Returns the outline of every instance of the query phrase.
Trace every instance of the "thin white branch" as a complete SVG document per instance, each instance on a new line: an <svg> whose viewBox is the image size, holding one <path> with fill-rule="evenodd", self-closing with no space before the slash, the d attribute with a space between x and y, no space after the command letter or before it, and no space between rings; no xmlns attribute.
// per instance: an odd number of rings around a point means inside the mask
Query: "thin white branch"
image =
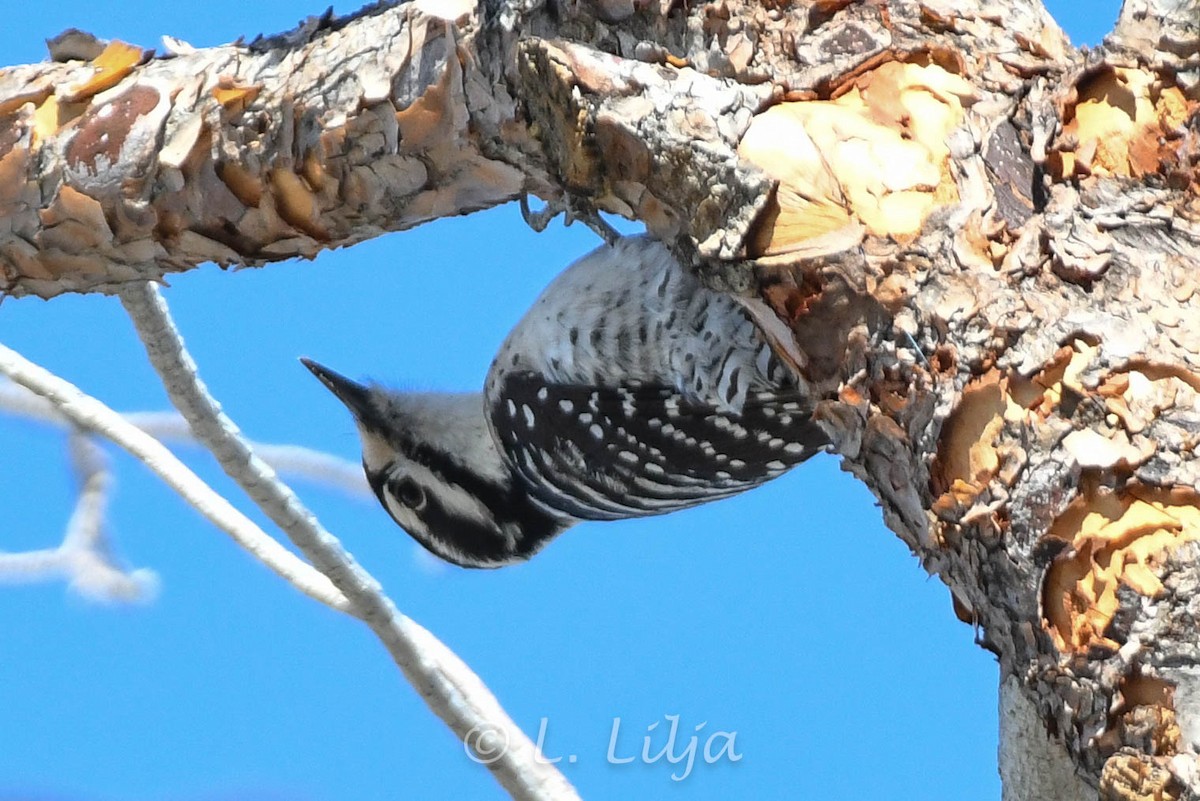
<svg viewBox="0 0 1200 801"><path fill-rule="evenodd" d="M15 584L36 583L66 575L59 548L33 551L12 553L0 552L0 584Z"/></svg>
<svg viewBox="0 0 1200 801"><path fill-rule="evenodd" d="M338 490L354 497L375 499L365 479L361 464L326 453L296 445L262 443L247 441L250 448L269 466L280 473ZM128 420L157 438L202 447L181 415L176 412L132 412L124 415Z"/></svg>
<svg viewBox="0 0 1200 801"><path fill-rule="evenodd" d="M251 446L263 460L281 473L319 485L335 489L353 497L374 499L365 479L360 464L326 453L294 445L267 444L252 442ZM0 411L62 428L69 428L69 423L48 401L18 385L8 381L0 381ZM163 412L134 412L122 413L123 418L160 441L199 447L186 422L176 411Z"/></svg>
<svg viewBox="0 0 1200 801"><path fill-rule="evenodd" d="M79 497L59 550L65 566L70 588L93 600L120 601L149 601L156 595L158 586L157 574L147 569L128 571L117 564L106 531L106 515L113 477L107 457L91 437L78 428L74 428L69 439L72 461L79 478Z"/></svg>
<svg viewBox="0 0 1200 801"><path fill-rule="evenodd" d="M309 596L340 611L349 611L350 604L328 579L270 537L200 479L162 444L124 420L117 413L71 384L29 361L0 343L0 373L49 400L66 418L79 427L109 439L145 464L198 511L283 578Z"/></svg>
<svg viewBox="0 0 1200 801"><path fill-rule="evenodd" d="M97 547L104 537L103 529L112 477L106 456L79 428L74 427L68 440L71 461L79 479L80 489L80 499L69 523L63 542L65 546L81 548Z"/></svg>
<svg viewBox="0 0 1200 801"><path fill-rule="evenodd" d="M211 450L225 470L314 564L347 596L355 611L382 641L392 658L429 706L493 773L502 786L516 799L576 799L576 792L557 769L542 757L527 736L516 726L478 676L429 632L397 611L376 580L355 561L252 450L203 384L156 286L148 283L124 285L119 295L173 404L189 423L196 438Z"/></svg>
<svg viewBox="0 0 1200 801"><path fill-rule="evenodd" d="M92 437L75 426L46 399L11 381L0 379L0 411L66 430L74 468L79 478L79 497L63 540L58 547L22 553L0 553L0 583L32 583L65 579L71 589L94 601L149 601L157 594L158 576L150 569L130 570L119 564L105 526L108 496L114 479L105 454ZM294 445L256 445L264 460L282 472L361 498L372 497L360 465L331 455ZM157 439L199 447L182 417L176 411L128 413L122 417Z"/></svg>
<svg viewBox="0 0 1200 801"><path fill-rule="evenodd" d="M66 579L70 588L92 601L146 601L155 596L158 584L156 575L147 569L130 571L119 565L112 551L105 531L105 514L113 475L104 454L89 437L78 429L73 429L69 442L72 459L79 480L78 497L62 541L58 547L22 553L0 553L0 583L29 583Z"/></svg>

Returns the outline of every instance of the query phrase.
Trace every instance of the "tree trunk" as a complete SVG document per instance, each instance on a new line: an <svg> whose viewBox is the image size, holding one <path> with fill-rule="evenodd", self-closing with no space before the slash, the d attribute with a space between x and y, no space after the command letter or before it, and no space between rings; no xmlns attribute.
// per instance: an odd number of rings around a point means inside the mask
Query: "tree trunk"
<svg viewBox="0 0 1200 801"><path fill-rule="evenodd" d="M1200 738L1200 494L1200 296L1200 3L1129 1L1103 48L1075 51L1039 4L809 0L602 0L543 3L456 0L370 8L345 19L314 18L294 32L249 43L154 57L132 46L67 35L53 43L54 61L0 72L0 265L8 294L100 290L204 263L265 264L536 193L586 215L599 209L639 219L715 286L737 294L812 387L845 464L876 492L889 525L951 589L959 613L1001 663L1005 798L1200 798L1196 753Z"/></svg>

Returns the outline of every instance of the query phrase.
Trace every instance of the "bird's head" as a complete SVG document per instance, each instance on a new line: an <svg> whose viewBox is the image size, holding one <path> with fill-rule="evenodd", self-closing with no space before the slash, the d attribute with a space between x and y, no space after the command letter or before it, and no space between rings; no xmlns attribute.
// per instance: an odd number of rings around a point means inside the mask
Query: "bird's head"
<svg viewBox="0 0 1200 801"><path fill-rule="evenodd" d="M426 549L445 560L464 567L497 567L525 560L574 521L549 513L533 501L498 449L486 422L483 396L478 393L404 393L361 384L306 358L300 360L351 412L362 440L364 472L372 489L392 518Z"/></svg>

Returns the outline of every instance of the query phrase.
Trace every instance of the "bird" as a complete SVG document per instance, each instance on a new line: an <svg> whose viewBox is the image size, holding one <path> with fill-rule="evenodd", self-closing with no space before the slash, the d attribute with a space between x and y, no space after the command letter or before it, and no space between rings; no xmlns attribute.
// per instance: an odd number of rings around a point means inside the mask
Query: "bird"
<svg viewBox="0 0 1200 801"><path fill-rule="evenodd" d="M828 432L814 417L811 390L736 299L707 287L660 240L636 235L606 244L575 262L551 282L505 339L488 371L482 393L397 392L380 385L360 383L305 357L300 361L348 408L360 433L364 474L380 503L398 525L435 556L465 568L493 568L526 561L570 525L589 520L614 520L663 514L734 495L773 479L829 446Z"/></svg>

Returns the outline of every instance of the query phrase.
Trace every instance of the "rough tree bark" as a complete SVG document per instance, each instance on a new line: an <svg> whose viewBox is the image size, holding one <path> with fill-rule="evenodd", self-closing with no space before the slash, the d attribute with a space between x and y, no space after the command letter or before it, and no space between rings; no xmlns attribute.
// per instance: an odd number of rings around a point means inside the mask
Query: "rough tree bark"
<svg viewBox="0 0 1200 801"><path fill-rule="evenodd" d="M1104 47L1076 51L1036 0L889 2L834 0L490 0L376 5L348 18L318 17L285 35L199 51L176 42L167 57L73 33L52 43L54 61L0 71L0 265L7 294L96 291L204 263L263 264L535 194L585 213L598 209L640 219L713 284L739 295L810 383L847 467L872 487L892 528L951 589L959 613L1001 663L1004 794L1018 798L1200 798L1200 712L1200 293L1200 6L1193 0L1129 0Z"/></svg>

